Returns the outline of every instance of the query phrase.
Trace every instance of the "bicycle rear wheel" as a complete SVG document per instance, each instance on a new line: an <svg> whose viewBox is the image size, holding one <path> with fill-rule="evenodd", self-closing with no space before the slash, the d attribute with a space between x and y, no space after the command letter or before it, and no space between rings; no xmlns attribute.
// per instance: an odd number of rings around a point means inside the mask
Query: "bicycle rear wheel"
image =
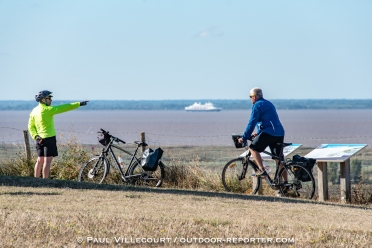
<svg viewBox="0 0 372 248"><path fill-rule="evenodd" d="M279 172L279 185L284 185L279 187L280 192L284 196L297 198L304 199L312 199L314 195L315 191L315 181L312 174L307 169L300 165L294 164L287 165L287 169L283 167ZM287 177L287 180L284 179Z"/></svg>
<svg viewBox="0 0 372 248"><path fill-rule="evenodd" d="M139 186L160 187L163 181L165 174L164 164L160 161L159 165L155 171L144 171L142 167L136 160L133 165L131 167L129 171L129 182L133 185Z"/></svg>
<svg viewBox="0 0 372 248"><path fill-rule="evenodd" d="M251 175L255 172L252 166L248 164L246 173L243 172L243 167L245 158L235 158L227 163L223 169L222 174L222 182L227 192L232 192L237 193L256 194L260 186L261 182L260 178Z"/></svg>
<svg viewBox="0 0 372 248"><path fill-rule="evenodd" d="M83 165L79 173L78 180L80 182L90 182L97 183L101 184L105 178L108 172L108 166L104 157L96 157L91 159Z"/></svg>

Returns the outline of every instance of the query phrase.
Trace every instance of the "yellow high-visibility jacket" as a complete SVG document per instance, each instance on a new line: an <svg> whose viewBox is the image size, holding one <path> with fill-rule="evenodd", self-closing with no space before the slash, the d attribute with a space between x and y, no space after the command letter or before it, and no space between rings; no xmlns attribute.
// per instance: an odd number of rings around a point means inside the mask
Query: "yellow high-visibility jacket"
<svg viewBox="0 0 372 248"><path fill-rule="evenodd" d="M73 102L75 103L64 104L56 106L47 106L41 103L36 107L34 108L30 114L28 125L28 129L32 138L36 140L36 136L40 136L42 138L46 138L56 136L56 132L54 128L54 115L76 109L80 106L80 102Z"/></svg>

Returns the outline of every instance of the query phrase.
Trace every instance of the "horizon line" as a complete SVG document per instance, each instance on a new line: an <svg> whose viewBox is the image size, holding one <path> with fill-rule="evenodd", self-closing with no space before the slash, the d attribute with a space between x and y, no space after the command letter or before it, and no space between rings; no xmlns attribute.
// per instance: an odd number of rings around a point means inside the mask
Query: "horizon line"
<svg viewBox="0 0 372 248"><path fill-rule="evenodd" d="M88 101L224 101L245 100L249 100L249 98L245 99L215 99L201 98L199 99L163 99L159 100L153 99L143 99L139 100L129 99L131 100L125 99L91 99ZM327 100L333 100L331 101L338 100L348 101L363 100L372 100L372 98L355 98L351 99L345 98L321 98L317 99L311 98L302 98L296 99L298 98L278 99L268 99L264 98L267 100L272 101L277 101L306 100L316 101ZM70 99L54 99L54 101L80 101L82 100ZM21 100L17 99L7 100L1 100L0 98L0 102L11 101L36 101L34 100Z"/></svg>

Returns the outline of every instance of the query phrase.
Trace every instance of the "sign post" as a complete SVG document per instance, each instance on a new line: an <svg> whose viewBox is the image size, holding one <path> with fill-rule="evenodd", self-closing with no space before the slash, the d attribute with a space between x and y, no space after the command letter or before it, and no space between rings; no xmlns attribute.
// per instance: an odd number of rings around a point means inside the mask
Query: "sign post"
<svg viewBox="0 0 372 248"><path fill-rule="evenodd" d="M341 202L345 203L350 201L351 197L351 191L350 168L350 158L357 153L367 146L367 144L321 144L315 149L306 155L304 156L308 158L313 158L317 160L318 166L318 192L320 201L325 201L329 199L328 192L328 183L327 166L327 162L340 162L340 180Z"/></svg>

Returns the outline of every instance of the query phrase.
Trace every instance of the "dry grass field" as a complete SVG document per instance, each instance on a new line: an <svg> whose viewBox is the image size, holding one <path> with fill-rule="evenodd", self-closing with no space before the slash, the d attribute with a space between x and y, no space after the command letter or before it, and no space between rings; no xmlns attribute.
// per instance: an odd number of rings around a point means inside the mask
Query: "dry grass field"
<svg viewBox="0 0 372 248"><path fill-rule="evenodd" d="M302 201L285 198L231 194L219 192L196 191L176 189L154 189L116 185L99 185L59 180L45 180L26 177L0 176L0 247L164 247L173 246L196 247L240 247L244 246L269 247L372 247L372 208L368 207L311 201Z"/></svg>

